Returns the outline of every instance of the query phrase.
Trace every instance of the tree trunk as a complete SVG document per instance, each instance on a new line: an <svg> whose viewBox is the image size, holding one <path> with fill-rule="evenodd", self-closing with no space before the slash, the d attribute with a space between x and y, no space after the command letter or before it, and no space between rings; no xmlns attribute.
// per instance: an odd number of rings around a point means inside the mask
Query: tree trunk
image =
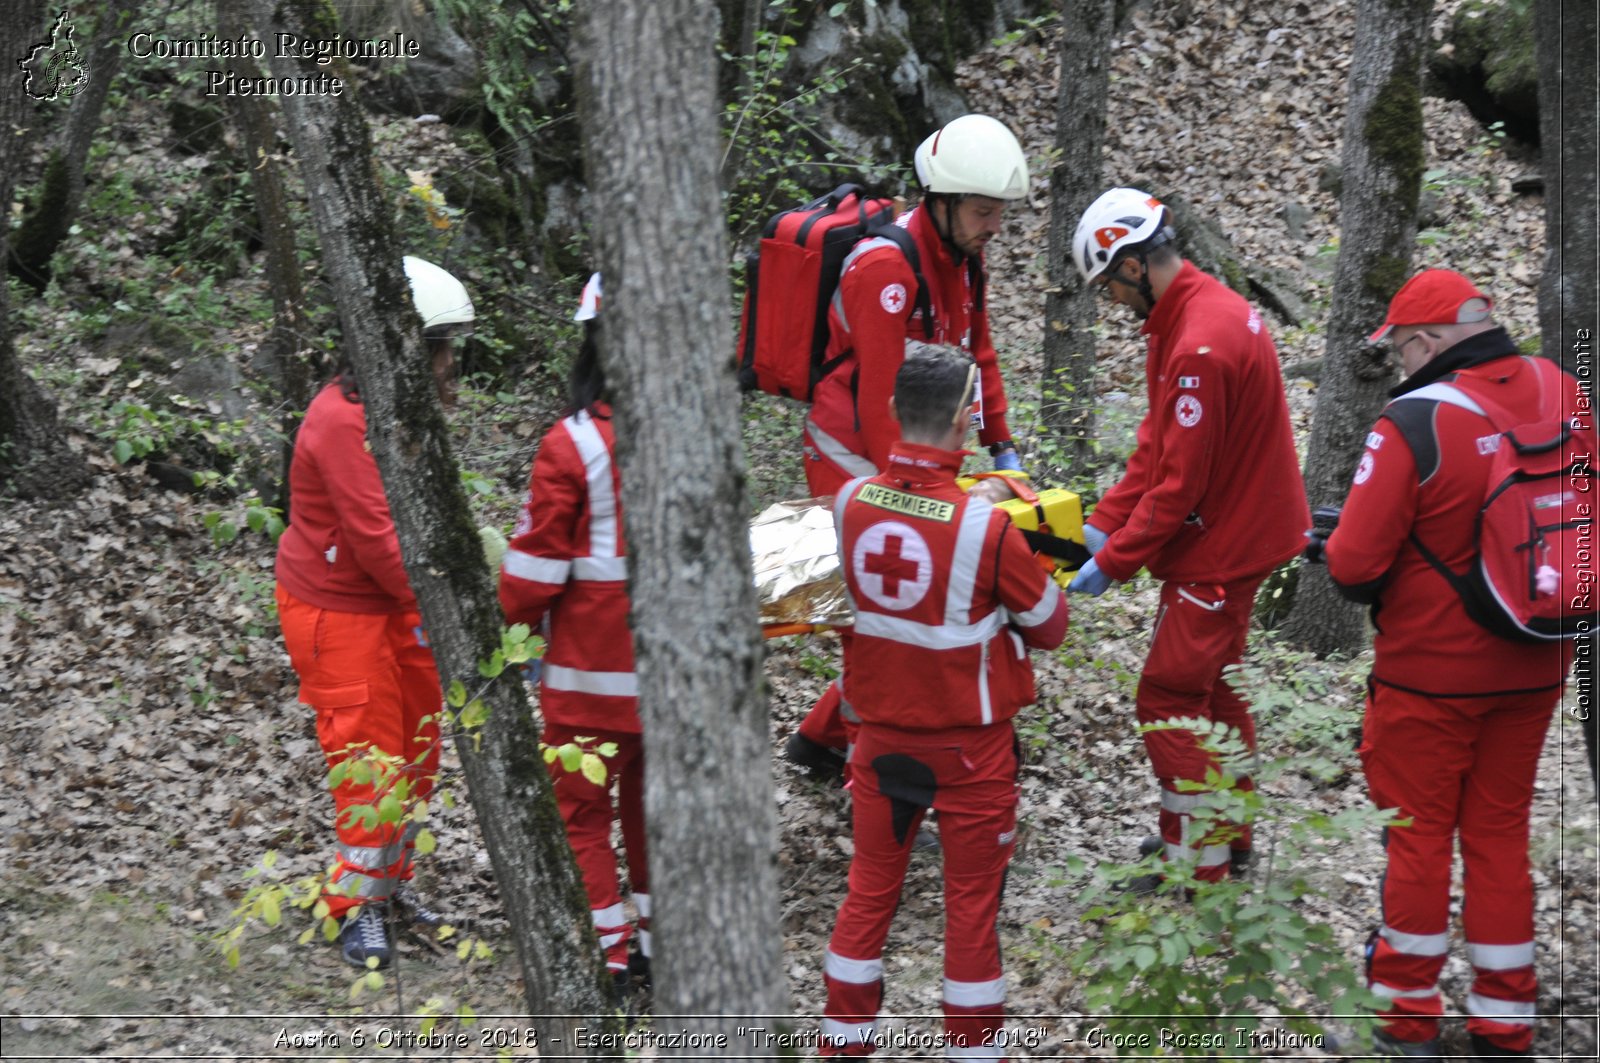
<svg viewBox="0 0 1600 1063"><path fill-rule="evenodd" d="M73 224L85 190L87 157L100 124L101 114L126 52L125 29L131 24L134 8L108 4L94 26L94 46L83 49L88 57L88 82L68 100L51 106L67 106L66 123L59 142L52 150L46 163L39 198L17 228L9 257L10 271L36 291L43 291L50 278L50 260Z"/></svg>
<svg viewBox="0 0 1600 1063"><path fill-rule="evenodd" d="M763 664L751 570L738 397L734 375L726 235L719 194L714 52L715 8L690 0L599 0L587 5L578 48L579 105L605 290L603 358L617 404L619 457L628 527L632 615L647 769L657 1026L726 1034L726 1048L685 1054L767 1056L773 1051L736 1034L735 1024L788 1013L774 859L776 835Z"/></svg>
<svg viewBox="0 0 1600 1063"><path fill-rule="evenodd" d="M12 341L8 287L0 274L0 488L24 497L62 497L85 486L89 480L88 468L68 446L52 399L23 369ZM34 117L31 102L24 90L24 71L14 60L48 37L50 23L41 0L23 0L0 19L0 57L0 96L0 140L6 147L0 162L0 206L9 204L26 137L22 130ZM9 225L0 217L0 263L7 260Z"/></svg>
<svg viewBox="0 0 1600 1063"><path fill-rule="evenodd" d="M270 104L264 97L250 95L226 97L246 158L266 259L266 271L274 308L274 323L258 363L276 388L283 442L279 497L274 501L288 520L288 473L299 416L309 405L313 381L309 325L305 312L295 232L288 209ZM238 39L246 35L247 20L240 0L217 0L219 31L224 38ZM254 63L241 57L226 61L227 68L243 79L260 75Z"/></svg>
<svg viewBox="0 0 1600 1063"><path fill-rule="evenodd" d="M1060 473L1081 481L1096 462L1093 446L1095 393L1094 293L1083 285L1072 258L1071 240L1080 214L1103 189L1103 164L1110 48L1115 22L1113 0L1086 0L1064 3L1055 143L1059 154L1051 172L1051 217L1048 260L1054 276L1046 297L1041 408L1047 433L1059 446Z"/></svg>
<svg viewBox="0 0 1600 1063"><path fill-rule="evenodd" d="M315 77L320 70L346 77L343 95L284 95L283 108L320 238L323 268L333 290L350 358L358 374L367 414L368 440L384 482L410 581L417 596L442 680L479 688L478 664L500 645L501 614L464 495L402 268L389 205L378 182L370 136L343 64L324 67L274 55L271 74L279 78ZM585 897L564 832L520 680L511 668L482 695L491 712L480 737L458 732L458 748L521 962L529 1011L541 1028L541 1041L563 1053L574 1051L576 1030L620 1031ZM251 0L251 11L265 40L284 31L313 39L332 39L339 29L321 0Z"/></svg>
<svg viewBox="0 0 1600 1063"><path fill-rule="evenodd" d="M1430 3L1426 0L1360 0L1348 84L1348 108L1342 156L1344 183L1340 207L1340 247L1327 330L1324 369L1318 392L1305 475L1311 505L1342 504L1367 432L1380 411L1394 379L1386 345L1372 346L1365 338L1383 319L1388 302L1410 274L1424 154L1420 87ZM1309 565L1301 573L1284 636L1321 654L1359 649L1365 638L1360 607L1342 600L1323 567Z"/></svg>
<svg viewBox="0 0 1600 1063"><path fill-rule="evenodd" d="M1595 253L1597 222L1597 141L1593 134L1596 124L1597 67L1594 61L1597 44L1596 5L1566 0L1539 0L1534 14L1540 101L1539 106L1547 224L1545 268L1540 290L1542 352L1576 376L1593 399L1595 375L1594 348L1600 292ZM1570 699L1580 712L1593 775L1596 763L1596 670L1593 652L1579 657L1574 677L1577 689Z"/></svg>

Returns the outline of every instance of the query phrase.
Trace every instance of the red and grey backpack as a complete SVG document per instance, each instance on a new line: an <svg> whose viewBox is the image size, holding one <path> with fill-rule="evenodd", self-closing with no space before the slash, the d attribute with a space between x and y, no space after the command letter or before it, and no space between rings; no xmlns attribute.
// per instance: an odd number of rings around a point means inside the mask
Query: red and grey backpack
<svg viewBox="0 0 1600 1063"><path fill-rule="evenodd" d="M1539 417L1522 421L1483 396L1442 380L1396 398L1384 412L1407 439L1424 480L1437 455L1432 403L1457 406L1488 419L1496 434L1480 438L1479 447L1491 452L1482 499L1474 523L1473 556L1465 572L1454 572L1412 532L1411 541L1425 559L1457 593L1471 619L1490 632L1518 642L1562 641L1594 630L1600 619L1600 606L1593 577L1595 482L1591 441L1578 438L1563 406L1564 373L1546 359L1526 359L1540 389Z"/></svg>
<svg viewBox="0 0 1600 1063"><path fill-rule="evenodd" d="M917 284L916 302L927 330L933 328L930 298L920 270L918 249L910 233L894 224L895 202L888 198L868 198L860 184L843 184L825 196L773 216L766 225L757 250L747 257L747 283L739 340L739 377L742 390L757 390L809 402L816 384L842 361L825 359L829 337L828 312L846 257L858 242L867 236L887 238L905 254Z"/></svg>

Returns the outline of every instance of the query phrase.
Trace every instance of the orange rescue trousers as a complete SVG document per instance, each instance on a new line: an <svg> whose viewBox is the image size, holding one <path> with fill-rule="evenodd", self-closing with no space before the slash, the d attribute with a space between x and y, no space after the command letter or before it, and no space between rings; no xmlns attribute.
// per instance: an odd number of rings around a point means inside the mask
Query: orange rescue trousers
<svg viewBox="0 0 1600 1063"><path fill-rule="evenodd" d="M364 823L350 810L375 803L403 779L413 800L430 794L439 765L441 696L438 674L416 611L375 614L348 613L317 607L295 598L280 585L276 593L280 623L291 662L300 680L299 700L315 709L317 737L330 767L370 751L400 760L399 776L359 783L349 779L332 789L338 845L330 891L323 896L334 919L366 901L387 901L397 880L411 878L411 833L403 824Z"/></svg>

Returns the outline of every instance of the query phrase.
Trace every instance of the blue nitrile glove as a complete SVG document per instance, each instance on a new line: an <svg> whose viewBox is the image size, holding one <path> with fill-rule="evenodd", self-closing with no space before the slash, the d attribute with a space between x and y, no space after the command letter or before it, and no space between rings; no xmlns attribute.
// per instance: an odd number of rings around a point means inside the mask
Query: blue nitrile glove
<svg viewBox="0 0 1600 1063"><path fill-rule="evenodd" d="M1007 448L994 455L993 466L996 471L1005 471L1025 473L1025 469L1018 453L1014 448Z"/></svg>
<svg viewBox="0 0 1600 1063"><path fill-rule="evenodd" d="M1105 545L1109 537L1108 533L1102 531L1093 525L1085 524L1083 530L1086 546L1092 558Z"/></svg>
<svg viewBox="0 0 1600 1063"><path fill-rule="evenodd" d="M1110 577L1101 572L1096 561L1092 557L1077 573L1067 587L1069 593L1085 593L1096 597L1104 593L1112 582Z"/></svg>
<svg viewBox="0 0 1600 1063"><path fill-rule="evenodd" d="M542 658L536 658L518 665L518 667L525 681L537 685L540 681L542 674Z"/></svg>

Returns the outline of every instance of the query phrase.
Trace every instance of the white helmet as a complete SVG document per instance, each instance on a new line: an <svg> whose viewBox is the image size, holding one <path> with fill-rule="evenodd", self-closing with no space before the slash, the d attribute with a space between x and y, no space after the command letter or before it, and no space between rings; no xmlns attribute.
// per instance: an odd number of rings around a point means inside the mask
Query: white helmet
<svg viewBox="0 0 1600 1063"><path fill-rule="evenodd" d="M1148 250L1175 239L1177 235L1167 208L1149 193L1129 187L1108 189L1083 212L1071 244L1075 263L1087 284L1113 264L1122 254L1137 250Z"/></svg>
<svg viewBox="0 0 1600 1063"><path fill-rule="evenodd" d="M475 319L475 310L467 290L452 274L431 262L409 255L403 258L404 269L408 279L415 308L425 328L446 325L472 323Z"/></svg>
<svg viewBox="0 0 1600 1063"><path fill-rule="evenodd" d="M924 140L915 153L915 172L921 187L927 193L976 194L1003 200L1023 199L1029 188L1029 174L1025 156L1016 138L1004 124L987 115L969 114L953 120Z"/></svg>

